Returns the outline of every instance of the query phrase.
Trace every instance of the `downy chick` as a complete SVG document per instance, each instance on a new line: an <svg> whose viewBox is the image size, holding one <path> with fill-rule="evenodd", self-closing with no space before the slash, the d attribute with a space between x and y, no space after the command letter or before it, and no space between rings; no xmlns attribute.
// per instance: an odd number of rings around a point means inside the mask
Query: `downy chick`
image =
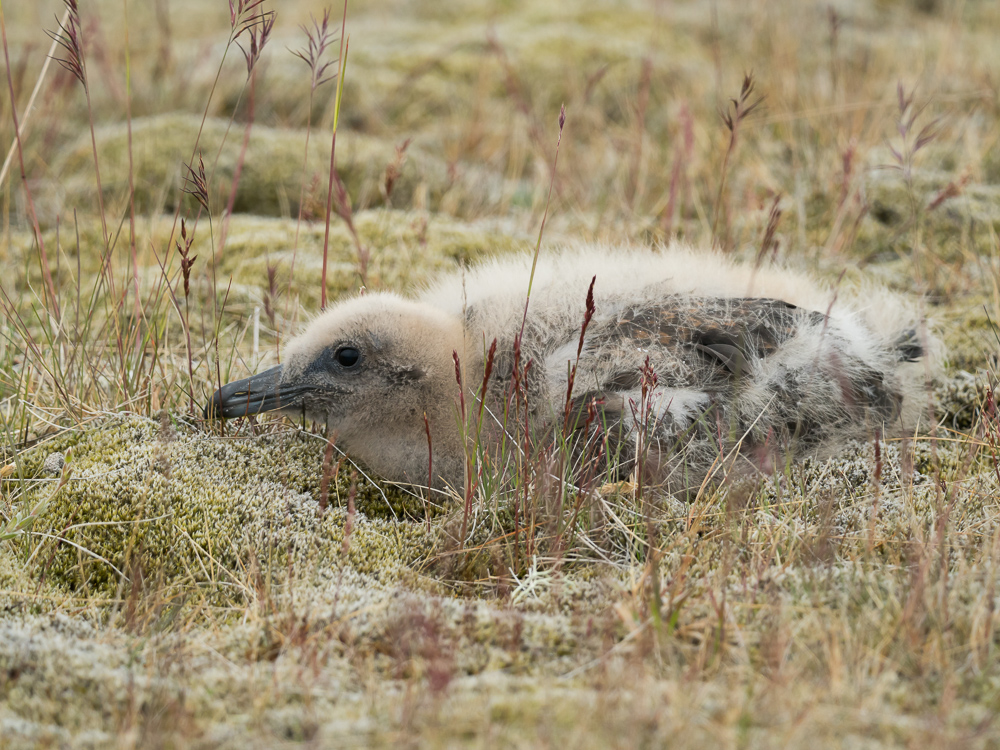
<svg viewBox="0 0 1000 750"><path fill-rule="evenodd" d="M371 293L341 302L312 321L286 348L283 365L221 388L206 407L205 416L237 417L278 409L322 423L345 451L388 480L461 490L465 481L466 436L478 434L488 453L505 439L522 448L525 423L535 445L551 443L556 434L568 438L577 462L624 480L641 464L645 479L675 492L695 491L708 476L774 469L788 458L830 455L847 440L874 433L901 434L913 430L921 415L923 385L933 372L935 345L919 315L900 298L879 287L836 292L787 269L755 269L728 261L717 254L678 247L655 250L588 245L540 256L525 314L532 256L504 257L444 278L411 301L393 293ZM593 316L580 343L588 290L593 280ZM456 356L464 389L465 416L461 416ZM573 391L567 399L569 373L573 372ZM481 395L487 365L492 370Z"/></svg>

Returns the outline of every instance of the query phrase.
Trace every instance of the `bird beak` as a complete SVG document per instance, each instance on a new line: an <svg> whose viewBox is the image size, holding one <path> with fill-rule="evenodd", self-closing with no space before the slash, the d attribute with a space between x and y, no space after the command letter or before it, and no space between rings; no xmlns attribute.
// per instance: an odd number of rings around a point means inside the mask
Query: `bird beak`
<svg viewBox="0 0 1000 750"><path fill-rule="evenodd" d="M206 419L217 418L233 418L286 408L298 405L305 389L298 385L281 383L283 366L279 365L256 375L227 384L215 393L204 409L203 414Z"/></svg>

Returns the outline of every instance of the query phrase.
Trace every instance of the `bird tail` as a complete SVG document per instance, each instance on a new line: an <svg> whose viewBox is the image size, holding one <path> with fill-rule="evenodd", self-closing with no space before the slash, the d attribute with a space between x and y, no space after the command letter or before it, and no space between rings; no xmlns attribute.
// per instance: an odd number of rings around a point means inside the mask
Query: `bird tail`
<svg viewBox="0 0 1000 750"><path fill-rule="evenodd" d="M861 309L866 325L882 340L888 358L882 360L881 368L901 398L900 414L895 422L900 433L908 433L920 425L927 426L927 389L939 377L944 353L942 343L921 305L882 287L872 286L860 289L856 301L857 309Z"/></svg>

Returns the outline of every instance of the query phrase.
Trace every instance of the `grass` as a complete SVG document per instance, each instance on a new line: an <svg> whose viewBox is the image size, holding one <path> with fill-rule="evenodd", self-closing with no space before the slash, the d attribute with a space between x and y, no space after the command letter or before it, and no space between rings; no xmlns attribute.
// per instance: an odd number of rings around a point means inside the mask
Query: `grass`
<svg viewBox="0 0 1000 750"><path fill-rule="evenodd" d="M508 4L403 5L387 1L349 9L344 33L307 3L159 3L79 6L54 2L3 4L6 97L0 103L0 145L16 144L0 197L0 747L39 746L650 746L995 746L999 740L996 589L1000 566L1000 437L992 388L996 382L1000 133L992 2L891 0L830 8L791 2ZM326 301L364 286L405 290L489 252L535 251L575 238L646 243L672 239L721 247L752 262L782 261L847 285L875 279L925 299L944 336L950 365L928 398L936 423L910 440L855 444L835 460L794 465L772 482L712 489L685 503L625 484L534 483L516 445L500 457L517 481L505 485L470 447L475 490L459 498L419 497L369 478L318 435L283 422L203 424L199 408L220 383L274 364L286 339ZM44 63L53 30L71 70ZM565 477L572 445L548 457L556 477ZM335 51L351 36L348 74Z"/></svg>

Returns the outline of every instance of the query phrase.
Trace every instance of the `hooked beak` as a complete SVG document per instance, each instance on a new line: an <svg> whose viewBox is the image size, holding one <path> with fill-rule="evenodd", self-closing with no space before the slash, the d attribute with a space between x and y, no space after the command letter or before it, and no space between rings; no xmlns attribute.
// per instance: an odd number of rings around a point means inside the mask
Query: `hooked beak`
<svg viewBox="0 0 1000 750"><path fill-rule="evenodd" d="M301 397L308 388L301 385L280 383L283 367L279 365L256 375L227 384L215 393L202 412L206 419L219 418L232 418L292 407L301 403Z"/></svg>

